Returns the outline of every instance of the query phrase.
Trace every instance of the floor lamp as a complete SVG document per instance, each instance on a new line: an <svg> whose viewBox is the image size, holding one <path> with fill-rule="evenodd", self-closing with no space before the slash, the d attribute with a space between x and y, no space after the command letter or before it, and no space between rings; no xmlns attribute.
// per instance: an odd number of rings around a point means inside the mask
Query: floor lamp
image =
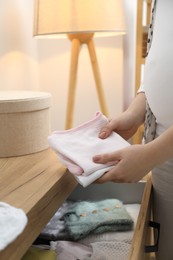
<svg viewBox="0 0 173 260"><path fill-rule="evenodd" d="M123 0L35 0L34 30L34 36L47 37L66 34L71 41L71 60L69 78L68 97L67 101L66 120L65 128L68 129L73 126L73 119L75 99L76 85L79 52L82 44L87 44L96 85L98 98L99 100L101 111L108 117L108 113L101 79L93 38L95 36L102 36L125 33L124 13Z"/></svg>

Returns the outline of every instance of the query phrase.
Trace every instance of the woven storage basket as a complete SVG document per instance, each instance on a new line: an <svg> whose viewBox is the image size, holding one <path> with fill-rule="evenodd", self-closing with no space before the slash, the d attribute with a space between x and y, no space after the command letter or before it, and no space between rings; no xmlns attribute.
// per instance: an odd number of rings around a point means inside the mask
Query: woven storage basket
<svg viewBox="0 0 173 260"><path fill-rule="evenodd" d="M50 93L43 92L21 91L1 91L0 94L0 157L8 157L24 155L33 153L38 152L44 150L48 147L47 137L50 132L50 113L51 97Z"/></svg>

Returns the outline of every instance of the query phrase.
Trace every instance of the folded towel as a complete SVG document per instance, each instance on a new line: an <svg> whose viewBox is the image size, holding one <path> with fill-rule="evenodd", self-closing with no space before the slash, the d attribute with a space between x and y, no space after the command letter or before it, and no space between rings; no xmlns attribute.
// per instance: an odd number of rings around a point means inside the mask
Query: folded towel
<svg viewBox="0 0 173 260"><path fill-rule="evenodd" d="M27 223L27 218L25 214L22 209L16 208L6 203L2 202L0 202L0 250L2 250L9 244L16 239L17 236L22 233Z"/></svg>
<svg viewBox="0 0 173 260"><path fill-rule="evenodd" d="M57 154L62 163L64 164L75 177L80 184L85 187L87 186L103 175L106 171L110 170L117 162L112 162L108 164L98 164L94 163L92 159L94 155L102 153L109 153L123 148L130 145L127 141L122 138L121 136L114 132L106 139L101 139L98 137L101 129L108 123L108 119L100 112L97 112L94 118L87 122L74 128L68 130L60 131L55 131L48 137L48 141L50 146Z"/></svg>
<svg viewBox="0 0 173 260"><path fill-rule="evenodd" d="M72 240L78 240L83 238L87 236L88 234L93 233L97 234L102 233L109 231L123 231L132 230L134 222L124 206L122 202L117 199L105 199L107 200L95 201L91 202L87 201L82 201L77 203L70 207L64 216L66 226Z"/></svg>

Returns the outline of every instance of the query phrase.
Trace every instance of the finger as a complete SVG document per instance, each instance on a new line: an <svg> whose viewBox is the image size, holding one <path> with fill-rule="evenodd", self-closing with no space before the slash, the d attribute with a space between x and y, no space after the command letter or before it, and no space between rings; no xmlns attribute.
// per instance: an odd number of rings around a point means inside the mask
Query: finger
<svg viewBox="0 0 173 260"><path fill-rule="evenodd" d="M120 155L121 154L117 153L113 152L115 153L110 153L97 155L93 156L93 162L97 163L101 163L101 164L113 162L115 163L120 160Z"/></svg>
<svg viewBox="0 0 173 260"><path fill-rule="evenodd" d="M99 134L99 138L104 139L106 138L111 134L115 127L115 123L112 122L114 121L110 121L109 123L102 128Z"/></svg>

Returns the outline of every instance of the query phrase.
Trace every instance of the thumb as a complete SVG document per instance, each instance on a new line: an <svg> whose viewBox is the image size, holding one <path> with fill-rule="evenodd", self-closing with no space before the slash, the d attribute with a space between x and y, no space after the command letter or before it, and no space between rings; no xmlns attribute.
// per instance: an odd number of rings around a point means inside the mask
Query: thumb
<svg viewBox="0 0 173 260"><path fill-rule="evenodd" d="M118 160L119 162L120 158L120 153L117 151L112 153L101 154L93 156L93 162L98 163L105 164L107 163L111 165L117 163Z"/></svg>
<svg viewBox="0 0 173 260"><path fill-rule="evenodd" d="M116 127L116 122L112 120L102 128L99 134L99 138L104 139L108 137L113 132Z"/></svg>

